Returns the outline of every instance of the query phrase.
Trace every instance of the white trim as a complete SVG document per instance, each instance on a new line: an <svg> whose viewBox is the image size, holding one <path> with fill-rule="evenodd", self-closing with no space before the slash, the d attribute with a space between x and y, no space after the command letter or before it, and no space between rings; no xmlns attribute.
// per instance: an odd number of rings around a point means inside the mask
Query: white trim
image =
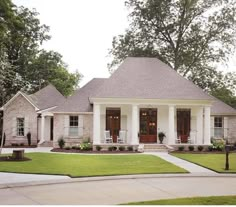
<svg viewBox="0 0 236 207"><path fill-rule="evenodd" d="M148 104L149 105L170 105L174 104L175 106L178 105L187 106L185 105L198 106L211 106L214 101L212 100L202 100L176 99L139 99L121 98L91 98L89 99L93 102L91 103L104 104L123 104L134 105L132 104L144 105Z"/></svg>
<svg viewBox="0 0 236 207"><path fill-rule="evenodd" d="M57 107L58 106L54 106L52 107L40 110L37 111L37 113L41 113L46 112Z"/></svg>
<svg viewBox="0 0 236 207"><path fill-rule="evenodd" d="M20 91L18 91L17 94L16 94L2 107L3 109L4 110L6 106L7 106L15 99L20 95L22 95L34 108L35 106L35 110L39 110L37 106L33 103Z"/></svg>
<svg viewBox="0 0 236 207"><path fill-rule="evenodd" d="M87 115L91 114L92 116L93 112L51 112L54 114L77 114L80 115L78 114L84 115L86 115L89 114Z"/></svg>

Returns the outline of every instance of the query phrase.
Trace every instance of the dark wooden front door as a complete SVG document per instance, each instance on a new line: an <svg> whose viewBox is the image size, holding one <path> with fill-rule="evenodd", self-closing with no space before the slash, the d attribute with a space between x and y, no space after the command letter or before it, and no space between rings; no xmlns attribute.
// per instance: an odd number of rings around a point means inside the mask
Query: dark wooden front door
<svg viewBox="0 0 236 207"><path fill-rule="evenodd" d="M157 141L157 109L140 109L140 142L143 143L156 143Z"/></svg>
<svg viewBox="0 0 236 207"><path fill-rule="evenodd" d="M119 135L120 127L120 109L118 108L112 108L110 109L106 109L106 130L109 130L111 135L113 139L113 142L117 142L117 136Z"/></svg>
<svg viewBox="0 0 236 207"><path fill-rule="evenodd" d="M177 135L180 136L182 144L183 143L187 143L187 141L190 131L190 120L191 114L190 109L177 109Z"/></svg>

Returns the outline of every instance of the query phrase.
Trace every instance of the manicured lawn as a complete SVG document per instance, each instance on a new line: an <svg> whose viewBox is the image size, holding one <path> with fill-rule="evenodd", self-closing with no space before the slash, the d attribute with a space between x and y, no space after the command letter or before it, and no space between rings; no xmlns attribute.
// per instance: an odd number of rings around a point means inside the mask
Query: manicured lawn
<svg viewBox="0 0 236 207"><path fill-rule="evenodd" d="M236 205L236 196L212 196L210 197L201 197L183 198L173 199L157 200L140 202L132 203L128 203L128 205Z"/></svg>
<svg viewBox="0 0 236 207"><path fill-rule="evenodd" d="M229 156L229 169L227 172L225 169L225 154L193 154L177 153L173 153L171 154L182 159L184 159L189 161L195 163L213 170L218 172L225 173L229 172L234 173L236 172L236 153L230 153Z"/></svg>
<svg viewBox="0 0 236 207"><path fill-rule="evenodd" d="M139 174L171 173L186 173L187 171L163 160L155 156L149 155L89 155L67 154L37 153L26 153L25 156L32 159L32 161L19 162L0 162L0 171L5 172L37 173L44 174L48 174L69 175L73 177L93 176L112 175Z"/></svg>

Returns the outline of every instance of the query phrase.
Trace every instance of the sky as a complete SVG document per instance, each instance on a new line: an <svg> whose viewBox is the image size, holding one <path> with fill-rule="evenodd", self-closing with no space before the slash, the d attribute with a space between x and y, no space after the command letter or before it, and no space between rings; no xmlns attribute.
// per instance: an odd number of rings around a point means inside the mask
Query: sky
<svg viewBox="0 0 236 207"><path fill-rule="evenodd" d="M64 62L68 63L68 68L70 72L74 72L77 69L84 76L80 84L81 87L93 78L105 78L109 76L107 65L110 61L108 55L108 51L112 46L112 41L113 37L124 33L129 24L128 21L128 11L124 4L125 0L13 0L13 3L18 6L22 5L30 9L35 8L39 15L38 17L41 23L50 26L50 31L51 39L43 44L43 48L47 50L53 50L60 53L63 57ZM227 72L232 71L236 71L236 55L229 60L231 61L219 66L219 68Z"/></svg>
<svg viewBox="0 0 236 207"><path fill-rule="evenodd" d="M123 33L128 26L128 22L127 18L128 12L124 4L125 0L13 0L13 3L18 6L22 5L30 9L34 8L40 13L38 17L41 23L50 26L50 31L51 39L43 44L43 48L59 52L63 57L64 62L68 63L68 68L70 72L74 72L77 69L84 76L79 86L82 86L93 78L104 78L109 76L107 65L110 61L108 55L108 51L112 46L112 41L113 37Z"/></svg>

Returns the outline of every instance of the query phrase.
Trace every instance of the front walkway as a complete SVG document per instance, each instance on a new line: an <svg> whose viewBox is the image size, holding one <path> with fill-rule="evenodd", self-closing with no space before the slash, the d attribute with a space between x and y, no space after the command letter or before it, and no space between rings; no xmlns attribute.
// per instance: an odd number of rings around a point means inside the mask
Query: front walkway
<svg viewBox="0 0 236 207"><path fill-rule="evenodd" d="M166 152L145 152L145 154L149 154L157 156L175 165L185 169L189 172L196 175L196 174L213 175L219 174L215 172L200 166L184 160L173 156L169 154Z"/></svg>

